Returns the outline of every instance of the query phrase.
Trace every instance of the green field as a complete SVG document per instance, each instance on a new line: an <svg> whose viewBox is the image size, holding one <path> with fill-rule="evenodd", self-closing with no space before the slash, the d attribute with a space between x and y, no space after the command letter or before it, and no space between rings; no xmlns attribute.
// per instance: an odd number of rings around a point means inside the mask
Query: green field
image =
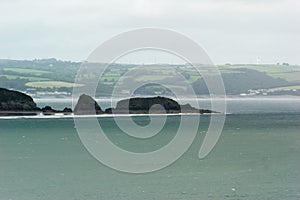
<svg viewBox="0 0 300 200"><path fill-rule="evenodd" d="M201 74L211 74L214 72L221 72L228 94L238 94L247 92L250 89L261 89L292 90L300 90L300 66L276 65L232 64L218 66L219 71L215 71L209 66L204 66L198 71L189 65L179 65L157 64L139 66L124 64L117 64L111 66L106 69L101 78L95 73L89 70L78 77L78 80L99 80L99 94L109 94L115 84L119 82L130 81L138 83L149 82L156 82L165 81L169 87L180 87L181 83L180 79L176 79L177 75L181 76L191 84L194 89L201 93L205 87ZM60 61L53 59L27 61L5 60L0 60L0 87L9 88L14 88L22 91L28 89L28 87L34 87L38 91L55 91L59 89L59 91L70 91L74 84L75 78L82 63L64 61ZM184 87L179 89L185 89Z"/></svg>
<svg viewBox="0 0 300 200"><path fill-rule="evenodd" d="M65 87L69 88L74 87L79 87L83 85L71 83L69 82L53 81L41 81L39 82L30 82L26 83L26 86L37 88L56 88Z"/></svg>
<svg viewBox="0 0 300 200"><path fill-rule="evenodd" d="M17 72L15 73L30 74L36 76L38 76L44 74L53 73L49 71L39 70L32 69L22 68L4 68L4 70L3 68L4 72L6 71Z"/></svg>
<svg viewBox="0 0 300 200"><path fill-rule="evenodd" d="M24 76L10 75L0 75L1 76L3 76L7 78L12 80L13 79L18 79L16 78L22 79L26 79L30 81L45 81L49 80L48 78L32 77L28 76Z"/></svg>
<svg viewBox="0 0 300 200"><path fill-rule="evenodd" d="M271 65L222 65L218 67L222 74L236 74L243 73L245 69L258 71L267 75L274 78L280 78L290 82L296 85L300 84L300 66ZM174 77L178 73L183 74L190 83L194 83L196 81L201 77L201 73L205 74L210 73L209 68L205 69L200 69L198 73L193 67L175 66L154 65L150 65L145 67L144 71L142 72L140 76L130 77L135 81L139 82L144 81L158 81ZM118 81L121 77L121 79L125 78L124 74L122 74L122 69L112 69L102 75L101 82L103 84L111 85ZM134 69L128 69L129 71L138 69L139 68ZM126 68L126 66L123 67Z"/></svg>

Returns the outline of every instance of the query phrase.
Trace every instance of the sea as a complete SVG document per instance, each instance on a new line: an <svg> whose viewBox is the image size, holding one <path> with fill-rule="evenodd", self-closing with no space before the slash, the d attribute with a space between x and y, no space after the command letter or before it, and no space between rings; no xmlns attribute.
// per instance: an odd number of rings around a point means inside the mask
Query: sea
<svg viewBox="0 0 300 200"><path fill-rule="evenodd" d="M0 117L0 200L150 200L248 200L300 200L300 99L296 97L277 97L275 98L228 98L225 124L221 135L213 150L203 159L198 158L199 149L210 122L211 115L202 115L196 137L192 144L184 154L174 163L160 170L147 173L135 174L117 171L105 165L93 157L86 149L80 139L72 116ZM103 116L96 119L103 128L108 138L116 145L123 149L134 152L148 152L161 148L171 140L176 133L181 115L169 115L162 133L148 139L138 139L127 136L117 125L113 116ZM73 105L70 99L35 99L39 107L50 105L57 110ZM149 116L131 116L137 124L149 124ZM206 99L198 99L201 108L210 108L210 101ZM100 107L105 108L109 106L108 100L99 100ZM195 116L185 115L188 120L193 121Z"/></svg>

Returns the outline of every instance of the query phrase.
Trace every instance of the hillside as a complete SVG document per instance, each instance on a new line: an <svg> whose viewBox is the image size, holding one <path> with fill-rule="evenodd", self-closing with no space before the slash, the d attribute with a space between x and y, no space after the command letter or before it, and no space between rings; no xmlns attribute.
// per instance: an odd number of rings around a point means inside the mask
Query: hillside
<svg viewBox="0 0 300 200"><path fill-rule="evenodd" d="M0 60L0 87L8 88L23 91L36 97L40 97L52 95L55 97L63 97L71 95L73 86L78 87L83 86L73 84L77 71L82 63L78 62L62 61L54 59L45 59L41 60ZM238 95L242 94L249 95L279 95L283 94L296 95L300 95L300 66L291 66L286 64L268 65L228 65L219 66L224 82L227 94L234 95ZM187 90L178 80L174 79L174 74L181 74L191 84L198 95L202 95L209 94L202 78L191 66L177 65L147 65L144 71L146 73L136 77L126 77L126 73L139 66L124 64L115 64L107 69L100 81L99 87L97 89L97 96L110 96L115 84L122 78L123 80L127 78L131 81L140 83L149 80L153 82L160 80L167 80L171 83L166 86L171 89L175 87L183 91ZM148 85L138 89L134 94L141 95L170 95L170 90L158 85ZM94 74L86 74L86 78L94 79L96 78Z"/></svg>

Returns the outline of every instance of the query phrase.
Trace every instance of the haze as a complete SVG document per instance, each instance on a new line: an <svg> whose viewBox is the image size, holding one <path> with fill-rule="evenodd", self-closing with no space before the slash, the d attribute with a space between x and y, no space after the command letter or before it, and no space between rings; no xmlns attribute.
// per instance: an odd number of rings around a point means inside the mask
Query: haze
<svg viewBox="0 0 300 200"><path fill-rule="evenodd" d="M0 0L0 58L11 59L23 59L46 58L54 57L58 59L78 61L84 60L94 49L104 41L119 33L137 28L150 27L168 28L182 33L197 41L207 52L214 62L219 64L230 63L268 63L287 62L291 64L300 64L299 54L300 50L300 19L300 1L294 0L264 0L260 1L232 0L223 1L217 0L192 0L188 1L170 0L132 0L128 1L118 0L105 1L87 0L57 0L45 1L23 0Z"/></svg>

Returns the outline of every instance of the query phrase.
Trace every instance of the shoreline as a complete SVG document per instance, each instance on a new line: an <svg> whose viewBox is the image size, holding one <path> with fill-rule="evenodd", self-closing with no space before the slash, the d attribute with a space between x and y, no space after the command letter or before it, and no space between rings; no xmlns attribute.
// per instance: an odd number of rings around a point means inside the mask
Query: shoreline
<svg viewBox="0 0 300 200"><path fill-rule="evenodd" d="M194 116L213 115L230 115L233 113L224 113L226 114L220 113L202 113L204 114L196 113L175 113L155 114L109 114L81 115L76 115L72 114L66 115L62 114L48 115L44 115L41 113L37 115L31 115L5 116L1 116L0 114L0 120L3 119L55 119L74 118L89 118L93 117L100 118L104 118L123 117L137 117L156 116Z"/></svg>

